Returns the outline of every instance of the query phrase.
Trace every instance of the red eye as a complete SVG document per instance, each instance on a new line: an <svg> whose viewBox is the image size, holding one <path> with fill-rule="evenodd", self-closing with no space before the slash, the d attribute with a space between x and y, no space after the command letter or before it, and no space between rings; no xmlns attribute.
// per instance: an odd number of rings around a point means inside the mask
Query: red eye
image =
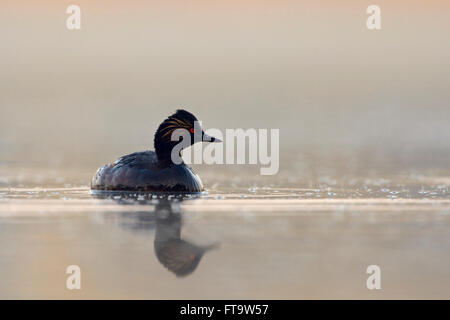
<svg viewBox="0 0 450 320"><path fill-rule="evenodd" d="M194 128L190 128L189 130L191 134L192 133L193 135L194 131Z"/></svg>

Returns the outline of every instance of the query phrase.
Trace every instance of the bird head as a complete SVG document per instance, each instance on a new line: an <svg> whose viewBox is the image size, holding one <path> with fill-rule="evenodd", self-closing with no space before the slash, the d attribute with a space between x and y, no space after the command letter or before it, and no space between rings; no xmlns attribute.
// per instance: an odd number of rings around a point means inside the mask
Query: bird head
<svg viewBox="0 0 450 320"><path fill-rule="evenodd" d="M202 128L201 124L193 114L183 109L178 109L177 111L162 122L156 131L154 140L155 150L159 158L165 158L170 155L173 147L181 140L181 136L178 135L180 132L190 136L189 146L197 142L221 142L221 140L206 134Z"/></svg>

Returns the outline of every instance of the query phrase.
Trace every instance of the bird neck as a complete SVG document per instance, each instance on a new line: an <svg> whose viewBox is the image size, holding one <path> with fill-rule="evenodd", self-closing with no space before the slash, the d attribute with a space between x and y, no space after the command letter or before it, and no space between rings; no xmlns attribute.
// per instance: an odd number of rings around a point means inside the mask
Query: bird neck
<svg viewBox="0 0 450 320"><path fill-rule="evenodd" d="M154 141L155 152L157 156L158 162L159 162L166 165L173 164L172 157L172 152L173 148L177 145L178 141L171 141L170 139L170 135L163 135L161 132L160 127L155 134Z"/></svg>

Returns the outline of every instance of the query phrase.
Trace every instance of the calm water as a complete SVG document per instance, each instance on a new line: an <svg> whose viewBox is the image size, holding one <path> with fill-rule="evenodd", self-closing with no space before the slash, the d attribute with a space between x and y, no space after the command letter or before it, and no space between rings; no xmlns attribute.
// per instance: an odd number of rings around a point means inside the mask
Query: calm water
<svg viewBox="0 0 450 320"><path fill-rule="evenodd" d="M148 298L152 299L231 298L450 298L450 202L449 183L444 174L422 174L371 176L359 177L354 174L346 176L319 175L295 179L292 174L258 180L247 179L245 169L238 175L216 168L216 173L207 168L198 170L209 190L205 195L190 198L141 196L125 197L117 195L104 199L91 196L87 181L92 173L89 169L74 172L38 169L10 168L3 167L1 171L0 206L0 298ZM66 268L70 265L79 265L82 273L82 290L66 290ZM366 285L366 267L373 264L380 265L382 290L367 290Z"/></svg>
<svg viewBox="0 0 450 320"><path fill-rule="evenodd" d="M66 30L67 6L63 1L2 0L0 15L0 265L0 298L375 298L450 298L450 147L450 68L449 13L450 1L408 1L408 8L396 1L382 1L382 30L373 31L366 28L366 5L358 1L272 1L122 1L82 1L82 30ZM195 168L209 192L196 199L157 199L148 197L100 199L91 197L88 183L97 168L121 155L152 148L154 132L163 119L181 106L196 115L206 129L280 129L280 172L274 176L259 176L259 166L199 166ZM79 265L82 272L82 289L76 292L65 289L68 265ZM381 266L381 290L366 289L366 267L373 264Z"/></svg>

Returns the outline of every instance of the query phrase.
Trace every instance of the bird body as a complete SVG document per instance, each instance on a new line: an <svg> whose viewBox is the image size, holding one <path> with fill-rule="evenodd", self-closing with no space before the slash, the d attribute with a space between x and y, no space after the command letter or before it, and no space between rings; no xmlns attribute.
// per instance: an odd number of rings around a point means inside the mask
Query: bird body
<svg viewBox="0 0 450 320"><path fill-rule="evenodd" d="M142 152L138 152L123 156L114 163L109 165L106 165L98 169L92 181L91 188L95 190L134 191L156 192L160 191L171 192L199 192L204 191L203 185L199 177L193 171L190 167L183 163L178 165L162 166L158 163L156 155L154 151L146 151Z"/></svg>
<svg viewBox="0 0 450 320"><path fill-rule="evenodd" d="M192 193L205 191L201 180L188 165L183 162L176 164L172 161L171 156L172 148L180 141L172 141L170 138L170 133L177 129L184 129L188 130L192 136L191 144L195 143L193 136L194 130L194 121L198 120L190 113L184 110L177 110L177 112L164 121L159 127L155 135L155 147L156 151L149 151L137 152L123 156L113 163L100 167L94 176L91 183L91 189L94 191L123 191L166 192L185 192ZM215 142L217 139L208 136L202 131L202 141Z"/></svg>

